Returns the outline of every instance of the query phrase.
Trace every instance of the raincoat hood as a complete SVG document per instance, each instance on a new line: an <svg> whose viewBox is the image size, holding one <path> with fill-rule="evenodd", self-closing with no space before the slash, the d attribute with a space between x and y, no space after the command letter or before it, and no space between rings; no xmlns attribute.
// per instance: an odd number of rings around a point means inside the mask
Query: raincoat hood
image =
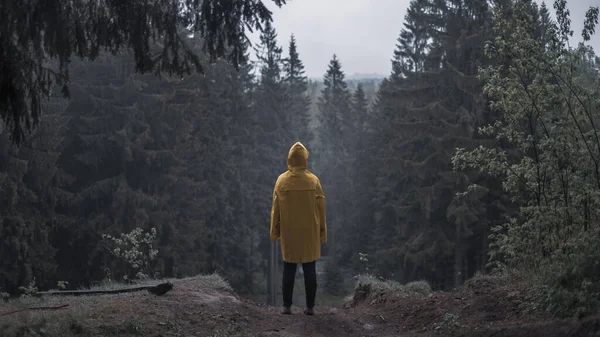
<svg viewBox="0 0 600 337"><path fill-rule="evenodd" d="M299 142L296 142L289 151L287 162L288 169L291 171L305 169L307 168L309 152L303 144Z"/></svg>

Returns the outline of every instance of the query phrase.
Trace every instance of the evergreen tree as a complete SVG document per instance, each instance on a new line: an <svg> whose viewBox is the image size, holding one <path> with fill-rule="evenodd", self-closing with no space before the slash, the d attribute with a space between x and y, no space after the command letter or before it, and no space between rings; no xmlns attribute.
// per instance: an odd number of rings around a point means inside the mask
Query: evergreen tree
<svg viewBox="0 0 600 337"><path fill-rule="evenodd" d="M379 157L384 159L379 166L375 215L376 222L374 252L380 272L394 273L402 282L425 277L437 287L446 287L457 284L480 267L486 250L477 236L485 237L487 225L478 219L485 217L480 208L462 208L461 218L467 215L468 220L457 220L455 213L457 206L453 202L455 191L464 189L473 183L487 184L476 176L453 173L449 160L457 144L473 144L474 131L484 120L486 113L480 84L476 77L479 64L484 61L483 52L484 43L489 36L490 12L485 1L465 1L452 0L440 1L414 0L406 13L405 26L400 35L392 64L392 74L381 86L375 108L375 116L382 121L381 137L387 142L380 144ZM476 252L469 261L465 256L472 251ZM477 198L486 198L487 194L477 194ZM400 260L400 268L395 267Z"/></svg>
<svg viewBox="0 0 600 337"><path fill-rule="evenodd" d="M539 12L539 16L537 22L537 27L536 36L542 44L542 45L547 46L550 42L553 35L554 34L553 29L553 23L548 9L545 2L543 1L540 7Z"/></svg>
<svg viewBox="0 0 600 337"><path fill-rule="evenodd" d="M309 128L310 124L310 107L311 103L308 94L308 83L304 71L304 66L298 54L294 35L291 34L288 52L288 58L284 60L283 68L285 76L284 81L287 91L287 100L286 112L292 116L292 129L294 133L294 139L308 145L312 142L312 134Z"/></svg>
<svg viewBox="0 0 600 337"><path fill-rule="evenodd" d="M283 82L282 69L283 64L282 53L282 48L277 45L277 33L271 25L267 23L260 37L260 44L256 49L259 67L259 77L253 95L252 111L253 115L252 131L254 148L252 154L252 176L254 199L251 221L256 224L262 224L271 210L273 188L278 176L287 169L286 163L288 151L294 140L294 131L291 112L286 110L286 89ZM271 253L271 243L268 236L262 235L259 249L265 257L269 257ZM265 264L265 275L271 275L271 264ZM267 289L271 289L272 278L267 277Z"/></svg>
<svg viewBox="0 0 600 337"><path fill-rule="evenodd" d="M341 232L344 220L342 205L342 197L347 190L343 183L348 166L348 151L353 151L347 145L344 138L352 129L349 112L351 99L339 59L334 55L324 76L324 87L319 98L318 107L319 113L318 117L319 123L318 131L317 172L321 179L328 202L328 210L327 219L330 244L326 247L327 252L336 253L337 233Z"/></svg>
<svg viewBox="0 0 600 337"><path fill-rule="evenodd" d="M147 84L159 80L151 76L134 76L127 67L134 61L125 57L116 58L104 57L93 63L80 62L72 67L79 81L73 87L73 94L65 113L71 118L68 124L61 157L58 164L69 179L65 187L73 195L69 207L61 210L59 214L69 217L70 221L57 230L53 245L58 248L58 260L65 261L58 266L61 275L76 274L70 281L76 284L85 284L91 280L99 280L105 277L105 268L110 269L115 277L136 275L129 266L112 257L109 251L104 248L101 234L119 235L137 228L147 229L159 226L159 233L164 233L161 226L173 222L173 214L167 211L169 194L176 180L172 173L178 162L173 152L174 142L172 125L161 120L166 112L161 102L166 97L151 91L157 87ZM65 256L73 256L68 261Z"/></svg>
<svg viewBox="0 0 600 337"><path fill-rule="evenodd" d="M402 71L409 71L416 72L423 71L425 62L428 45L429 31L427 25L422 24L424 19L427 7L427 0L418 0L416 1L411 1L404 19L404 27L401 31L398 40L398 45L394 52L394 57L392 63L392 72L393 76L401 76Z"/></svg>
<svg viewBox="0 0 600 337"><path fill-rule="evenodd" d="M131 70L134 60L127 56L113 57L103 54L95 62L75 61L71 67L74 82L71 100L56 98L45 107L44 121L48 124L35 132L21 148L12 148L7 133L2 133L0 141L0 201L5 205L0 212L4 220L0 225L4 240L0 248L3 268L0 277L1 291L18 292L17 286L28 285L35 278L36 285L46 289L63 280L75 285L85 285L104 279L135 275L135 268L114 256L106 248L101 234L110 234L117 237L136 228L157 228L158 234L155 243L159 252L152 269L163 277L179 277L219 271L239 292L251 291L256 282L253 277L262 270L264 257L258 249L259 240L264 237L264 218L268 211L261 203L270 199L273 181L259 185L261 179L275 179L285 166L286 149L277 153L282 158L277 168L267 167L270 178L263 176L266 167L254 156L268 149L269 142L259 138L263 115L253 115L252 97L257 92L247 62L238 71L224 60L206 67L203 74L196 73L184 78L137 75ZM194 37L186 42L199 49L201 41ZM270 140L278 139L273 133Z"/></svg>
<svg viewBox="0 0 600 337"><path fill-rule="evenodd" d="M33 283L36 287L44 288L55 286L56 268L54 257L56 250L51 244L54 227L61 223L62 219L56 215L57 208L64 207L67 203L68 196L61 188L62 174L56 163L60 154L60 144L62 140L63 128L67 120L62 114L66 102L59 98L54 98L44 104L44 109L48 112L41 118L46 127L31 134L26 143L19 149L12 147L7 133L3 133L0 126L0 237L0 292L17 293L20 286L27 286Z"/></svg>
<svg viewBox="0 0 600 337"><path fill-rule="evenodd" d="M590 110L599 96L597 70L589 62L594 59L590 49L582 44L575 50L568 45L572 33L566 1L555 1L557 24L551 24L547 42L540 38L539 26L527 2L515 1L512 16L496 15L494 25L498 34L486 52L503 62L486 67L481 77L485 82L485 91L493 108L501 112L501 118L480 130L483 134L494 136L499 142L511 145L498 148L493 143L473 149L459 148L453 160L458 169L474 168L501 179L504 191L519 206L506 222L495 228L490 247L494 266L530 275L535 305L562 317L582 316L597 311L600 306L596 294L600 291L598 274L593 267L599 259L598 222L598 198L594 197L600 188L600 172L597 164L600 144L597 134L597 117ZM593 8L587 12L588 21L582 33L585 41L593 27L599 9Z"/></svg>
<svg viewBox="0 0 600 337"><path fill-rule="evenodd" d="M187 45L182 37L191 32L199 34L203 39L203 51L207 53L211 62L224 55L237 67L244 58L244 42L246 29L255 28L260 31L265 23L271 23L271 13L261 0L248 0L223 3L219 0L187 0L175 5L169 0L151 1L139 1L95 3L89 5L85 2L28 3L22 2L0 5L0 12L3 18L0 28L0 61L2 65L0 83L0 118L8 126L12 141L19 144L30 129L36 126L42 111L42 99L49 97L55 83L61 86L65 97L70 96L68 88L70 61L73 56L89 60L95 60L103 49L115 55L125 48L132 48L135 61L131 68L143 73L155 70L178 75L189 74L192 68L202 71L200 57ZM157 40L162 49L157 59L155 51ZM281 6L285 0L273 0L276 5ZM47 59L55 61L47 68ZM183 32L180 27L188 27Z"/></svg>
<svg viewBox="0 0 600 337"><path fill-rule="evenodd" d="M372 235L372 212L371 201L374 194L373 165L370 155L371 147L369 141L369 129L368 101L362 85L359 83L352 96L351 105L351 113L356 122L353 134L345 136L354 141L352 146L350 168L344 183L347 191L342 202L348 203L349 211L347 211L345 224L343 232L343 244L341 248L341 261L354 267L357 271L361 269L362 265L358 258L358 253L366 253L368 243Z"/></svg>

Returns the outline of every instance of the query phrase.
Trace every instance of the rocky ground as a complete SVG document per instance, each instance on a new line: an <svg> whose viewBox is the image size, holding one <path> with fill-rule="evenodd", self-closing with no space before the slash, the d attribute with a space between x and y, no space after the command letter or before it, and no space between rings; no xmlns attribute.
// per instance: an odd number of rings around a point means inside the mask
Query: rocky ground
<svg viewBox="0 0 600 337"><path fill-rule="evenodd" d="M154 296L144 291L116 295L28 298L0 304L0 336L178 336L185 337L250 336L330 336L480 336L600 336L600 318L594 317L579 321L558 321L539 315L523 314L523 305L526 301L526 295L518 280L483 277L474 279L452 292L430 292L419 284L401 286L364 279L353 296L348 298L343 307L316 307L316 316L304 316L302 307L293 307L294 314L290 316L279 315L279 308L267 307L239 297L218 276L204 276L180 280L172 280L174 288L164 296ZM59 309L13 311L24 308L68 305Z"/></svg>

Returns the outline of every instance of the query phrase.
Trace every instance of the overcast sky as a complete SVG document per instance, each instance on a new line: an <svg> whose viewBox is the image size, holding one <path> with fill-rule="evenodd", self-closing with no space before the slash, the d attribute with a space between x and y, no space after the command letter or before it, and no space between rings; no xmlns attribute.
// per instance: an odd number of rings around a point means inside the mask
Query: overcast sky
<svg viewBox="0 0 600 337"><path fill-rule="evenodd" d="M342 68L347 76L355 74L375 73L387 76L391 69L391 59L398 35L403 25L403 19L410 0L289 0L281 9L268 0L264 0L272 11L274 18L274 26L278 34L278 42L284 49L284 55L286 55L290 36L293 32L296 38L298 50L301 59L304 63L307 76L313 78L322 78L327 68L328 63L335 52L342 64ZM592 4L598 5L598 0L568 0L568 6L571 12L572 27L575 32L574 37L579 40L585 12ZM596 52L600 54L600 34L595 34L592 44L595 48ZM251 38L254 45L259 39L255 33ZM546 4L552 9L553 0L549 0Z"/></svg>

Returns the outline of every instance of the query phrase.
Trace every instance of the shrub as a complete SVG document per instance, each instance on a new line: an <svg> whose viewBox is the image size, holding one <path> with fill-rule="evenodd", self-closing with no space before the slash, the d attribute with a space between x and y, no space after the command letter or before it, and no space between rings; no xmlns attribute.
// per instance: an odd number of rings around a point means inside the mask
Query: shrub
<svg viewBox="0 0 600 337"><path fill-rule="evenodd" d="M405 296L427 296L431 294L432 290L430 284L426 281L422 280L418 281L410 282L404 285L398 282L391 280L385 280L379 279L371 275L366 274L364 275L359 275L357 281L354 291L354 295L345 300L347 306L355 306L362 302L376 300L387 294L399 294Z"/></svg>
<svg viewBox="0 0 600 337"><path fill-rule="evenodd" d="M157 234L156 228L151 228L150 232L144 232L141 228L137 228L129 233L122 233L120 237L116 238L105 233L102 238L107 242L107 247L112 254L130 267L131 272L123 277L126 279L141 280L146 280L152 273L150 266L150 262L154 260L158 254L158 250L154 249L153 244Z"/></svg>

